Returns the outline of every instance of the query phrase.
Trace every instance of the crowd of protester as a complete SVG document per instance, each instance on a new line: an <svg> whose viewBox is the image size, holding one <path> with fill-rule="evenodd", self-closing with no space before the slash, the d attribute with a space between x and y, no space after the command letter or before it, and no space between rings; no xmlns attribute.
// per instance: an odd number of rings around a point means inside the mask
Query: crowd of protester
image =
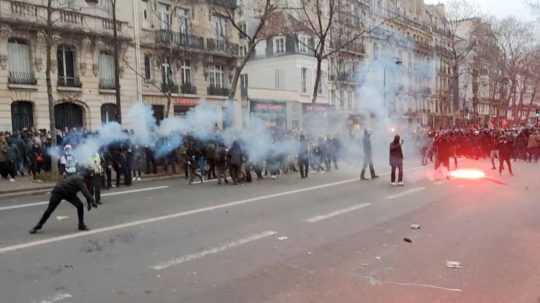
<svg viewBox="0 0 540 303"><path fill-rule="evenodd" d="M435 168L444 167L448 170L459 167L458 158L463 157L476 160L483 159L490 159L493 170L498 170L501 175L506 167L510 175L513 175L512 166L512 161L522 160L528 162L537 162L540 157L540 128L528 127L529 128L495 129L451 129L434 131L428 130L419 133L417 140L421 152L422 162L425 166L430 162L435 163Z"/></svg>
<svg viewBox="0 0 540 303"><path fill-rule="evenodd" d="M273 142L296 141L298 146L287 151L268 150L260 159L250 159L245 142L239 139L227 145L217 130L212 139L200 140L189 135L184 136L182 145L165 153L159 151L156 146L167 142L158 141L155 146L143 146L132 144L129 140L102 147L96 155L82 166L72 153L86 138L96 134L87 130L76 129L57 131L57 145L60 151L58 162L59 174L66 176L83 173L91 179L94 175L99 177L87 182L100 182L100 187L109 188L124 185L130 186L133 181L140 181L143 175L154 175L160 173L172 174L183 173L189 184L197 179L202 182L211 179L217 179L218 183L228 183L235 184L252 181L254 177L261 179L268 176L274 179L283 174L300 172L301 178L307 178L310 170L322 172L338 169L338 160L341 149L340 140L336 137L313 137L281 129L275 128L271 130ZM14 182L18 176L31 175L35 180L43 172L50 172L52 165L51 153L52 137L46 130L24 130L11 133L0 133L0 172L2 177Z"/></svg>

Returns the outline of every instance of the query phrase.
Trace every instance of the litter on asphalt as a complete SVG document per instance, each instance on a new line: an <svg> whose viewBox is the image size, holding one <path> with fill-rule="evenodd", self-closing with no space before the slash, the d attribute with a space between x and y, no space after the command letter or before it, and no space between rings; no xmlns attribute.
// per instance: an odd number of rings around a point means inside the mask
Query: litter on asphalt
<svg viewBox="0 0 540 303"><path fill-rule="evenodd" d="M447 267L450 268L456 269L463 268L462 264L460 263L462 262L454 261L447 261L446 264Z"/></svg>
<svg viewBox="0 0 540 303"><path fill-rule="evenodd" d="M421 225L417 224L413 224L409 227L414 230L418 230L421 229Z"/></svg>

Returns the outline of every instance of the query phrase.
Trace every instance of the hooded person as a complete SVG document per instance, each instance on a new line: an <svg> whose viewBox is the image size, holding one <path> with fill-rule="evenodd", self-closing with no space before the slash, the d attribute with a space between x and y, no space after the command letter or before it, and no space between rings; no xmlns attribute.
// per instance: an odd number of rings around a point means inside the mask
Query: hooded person
<svg viewBox="0 0 540 303"><path fill-rule="evenodd" d="M78 229L81 231L85 231L89 228L85 225L84 218L84 207L82 201L78 198L77 193L81 192L87 200L87 208L89 211L93 207L98 207L92 196L85 185L83 177L78 175L71 175L62 180L53 188L47 209L45 211L36 226L31 229L29 233L34 234L41 230L50 216L58 206L62 200L65 200L72 204L77 210L78 222Z"/></svg>
<svg viewBox="0 0 540 303"><path fill-rule="evenodd" d="M404 186L403 179L403 159L402 142L399 135L396 135L390 145L389 152L389 160L391 168L391 185L397 185ZM397 184L396 181L396 169L398 171Z"/></svg>
<svg viewBox="0 0 540 303"><path fill-rule="evenodd" d="M72 145L68 144L64 146L64 153L60 158L59 163L60 167L60 171L62 175L67 176L75 175L77 172L77 162L75 158L72 153Z"/></svg>

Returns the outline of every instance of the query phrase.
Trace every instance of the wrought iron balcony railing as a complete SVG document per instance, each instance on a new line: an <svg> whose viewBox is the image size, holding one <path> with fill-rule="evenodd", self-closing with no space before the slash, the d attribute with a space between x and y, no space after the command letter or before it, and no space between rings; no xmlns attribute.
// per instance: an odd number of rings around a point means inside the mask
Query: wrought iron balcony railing
<svg viewBox="0 0 540 303"><path fill-rule="evenodd" d="M194 86L190 83L185 83L181 85L181 93L184 94L190 94L194 95L197 94L197 90L195 86Z"/></svg>
<svg viewBox="0 0 540 303"><path fill-rule="evenodd" d="M66 87L81 88L82 86L79 77L75 76L76 77L63 76L59 76L57 82L57 86L60 87Z"/></svg>
<svg viewBox="0 0 540 303"><path fill-rule="evenodd" d="M33 73L29 72L11 72L10 70L8 78L8 82L9 84L30 85L36 85L37 81L34 76Z"/></svg>
<svg viewBox="0 0 540 303"><path fill-rule="evenodd" d="M218 87L209 86L207 91L208 95L219 96L228 96L230 92L230 88Z"/></svg>

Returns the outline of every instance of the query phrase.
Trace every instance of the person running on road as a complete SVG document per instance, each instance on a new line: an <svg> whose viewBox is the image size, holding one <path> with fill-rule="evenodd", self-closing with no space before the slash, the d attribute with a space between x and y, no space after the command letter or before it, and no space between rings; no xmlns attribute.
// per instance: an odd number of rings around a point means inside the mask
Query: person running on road
<svg viewBox="0 0 540 303"><path fill-rule="evenodd" d="M92 196L85 185L83 177L76 175L72 175L61 181L53 188L47 209L42 216L37 225L30 230L30 234L35 234L41 230L43 226L62 200L66 200L67 201L77 208L78 222L78 229L81 231L89 230L84 221L84 207L82 202L77 196L77 192L82 192L86 199L88 204L87 208L89 212L92 207L97 208L98 205L95 202Z"/></svg>

